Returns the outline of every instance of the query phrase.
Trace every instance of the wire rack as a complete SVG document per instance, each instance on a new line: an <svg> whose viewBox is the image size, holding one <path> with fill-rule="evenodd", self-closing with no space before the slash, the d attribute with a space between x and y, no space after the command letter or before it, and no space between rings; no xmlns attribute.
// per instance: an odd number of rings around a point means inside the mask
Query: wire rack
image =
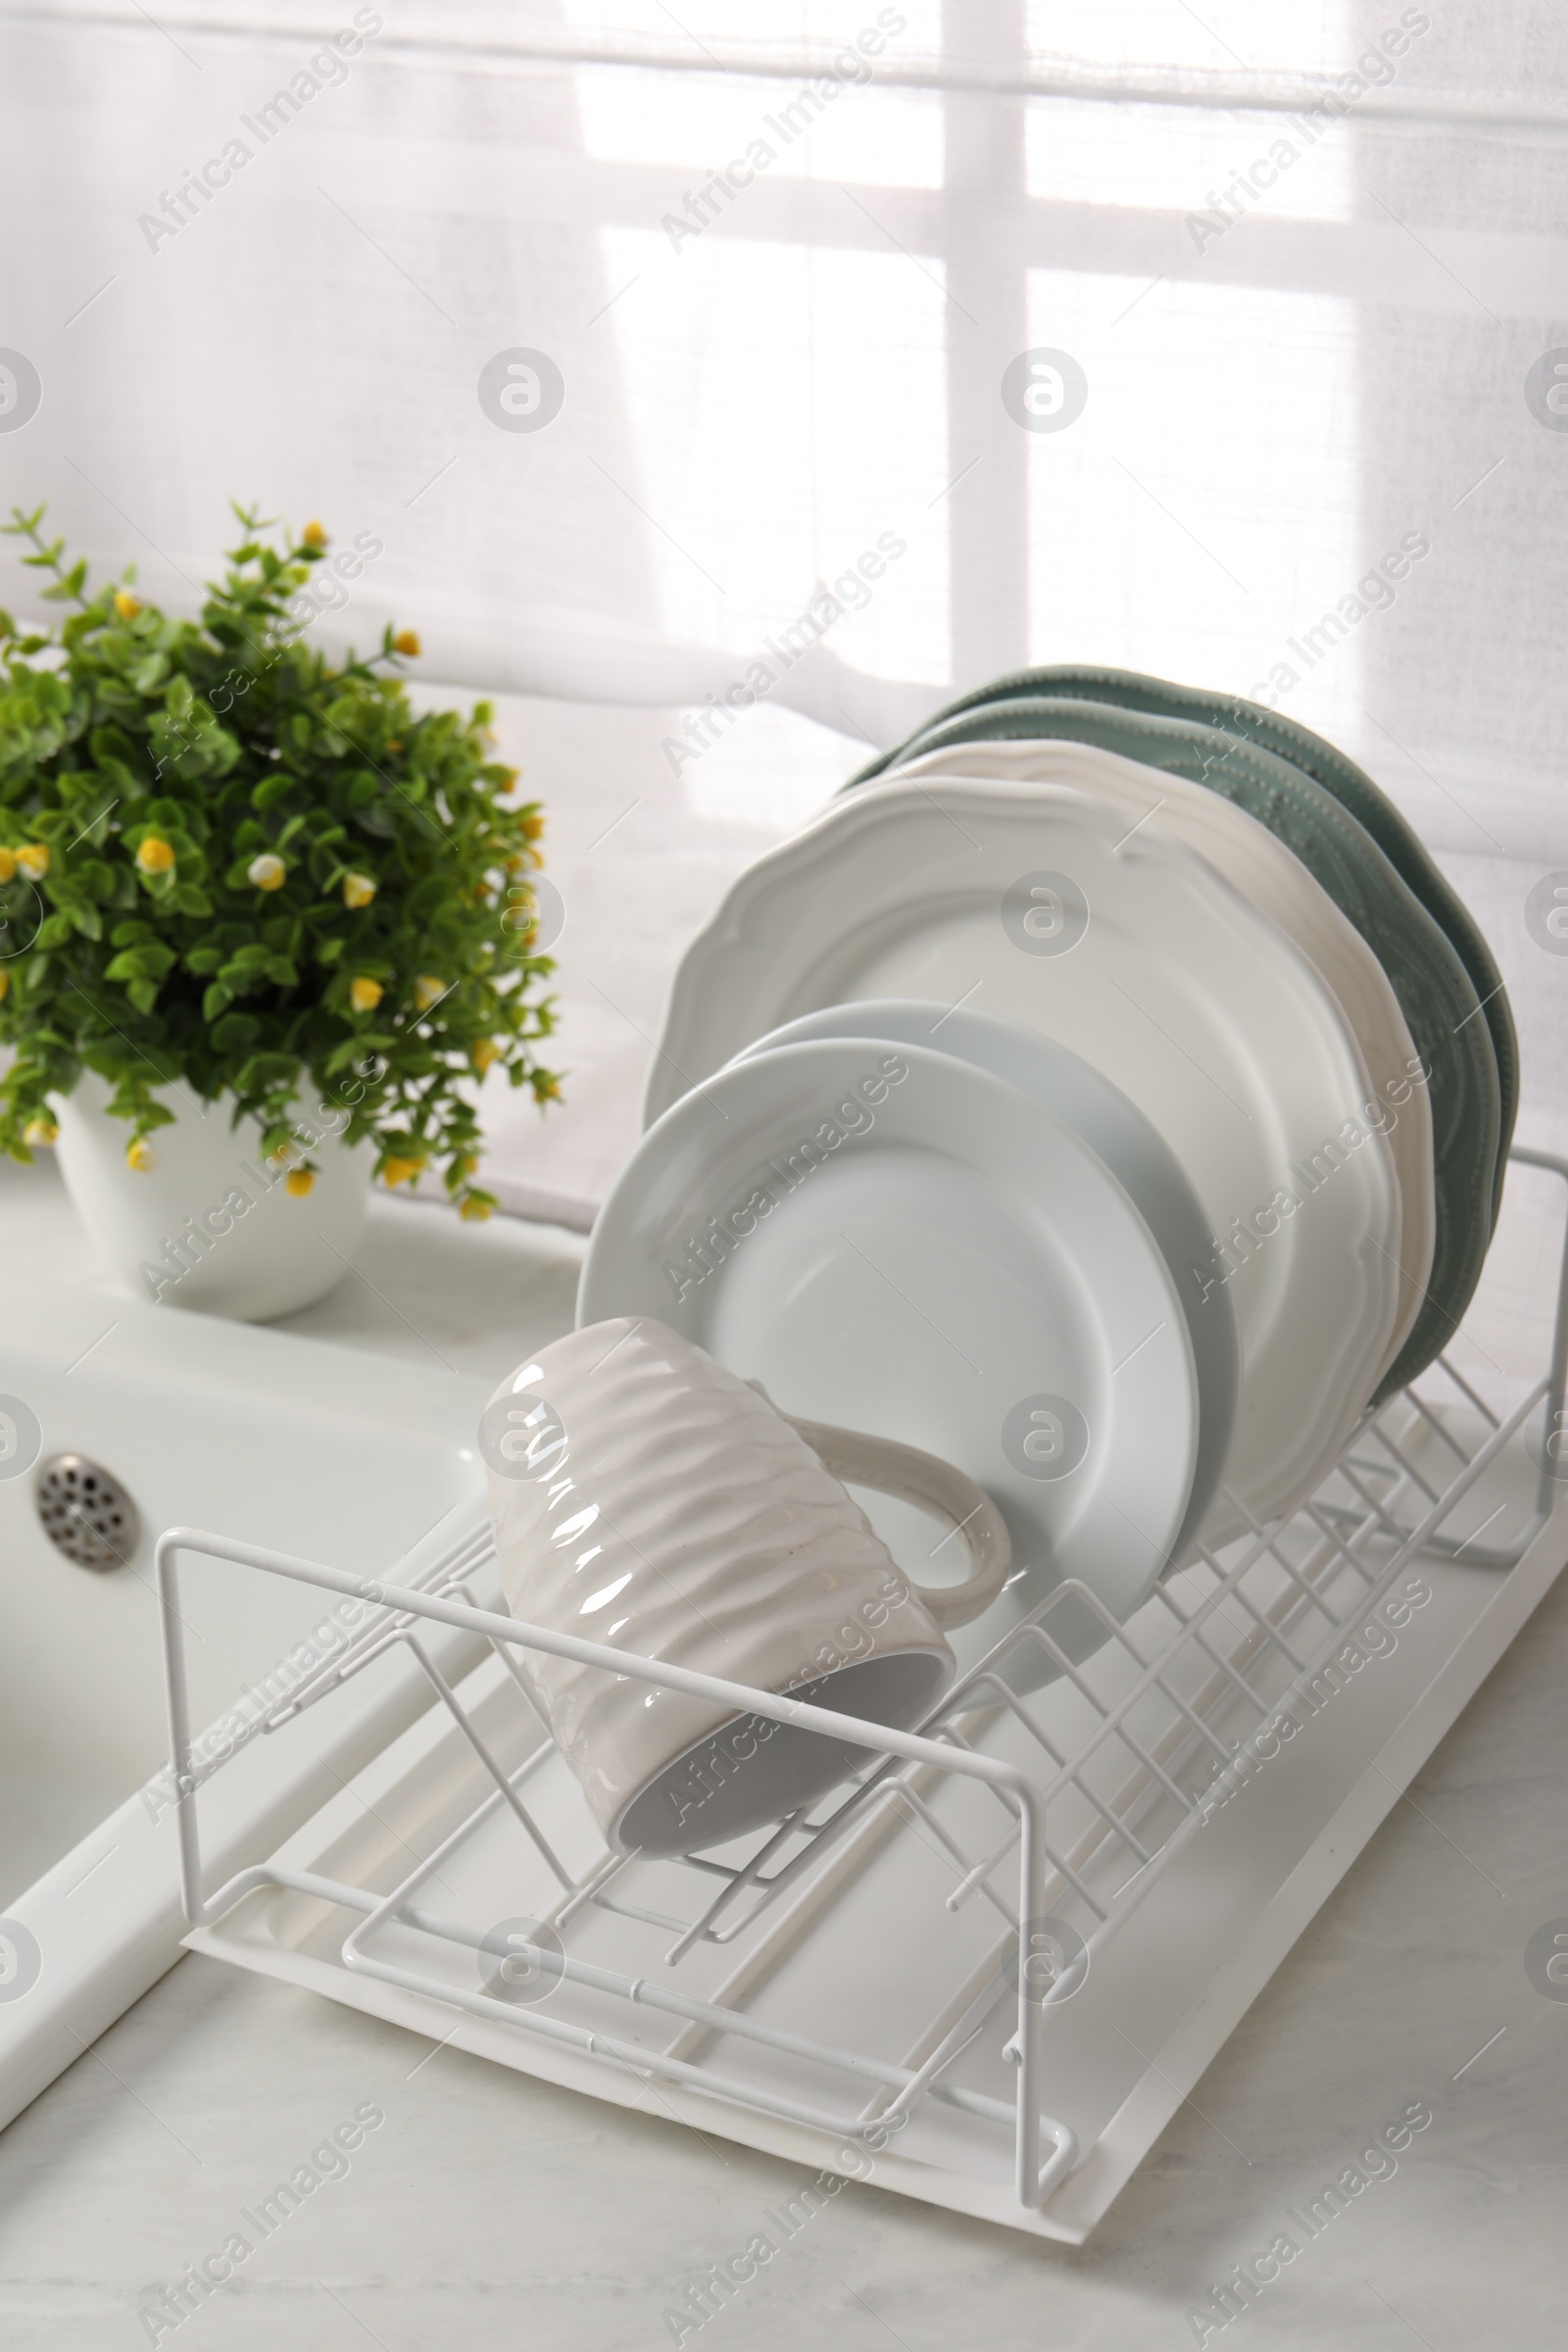
<svg viewBox="0 0 1568 2352"><path fill-rule="evenodd" d="M1276 1780L1291 1769L1283 1723L1315 1710L1333 1657L1425 1557L1493 1578L1522 1559L1562 1495L1558 1453L1568 1363L1568 1253L1559 1272L1550 1362L1510 1412L1498 1413L1447 1357L1359 1424L1330 1479L1298 1512L1173 1574L1127 1625L1118 1625L1084 1586L1066 1583L960 1680L918 1733L904 1733L522 1624L483 1603L497 1587L487 1529L477 1527L408 1583L376 1582L186 1528L166 1533L156 1550L185 1913L206 1930L257 1893L294 1903L294 1939L347 1976L430 1999L517 2038L514 2065L566 2051L604 2071L831 2135L844 2157L901 2134L899 2152L1006 2179L1020 2216L1037 2213L1088 2154L1056 2109L1054 2021L1161 1880L1265 1757ZM855 1742L864 1766L812 1808L734 1845L675 1861L611 1855L527 1696L517 1655L533 1647ZM369 1814L394 1829L337 1839L338 1871L267 1860L205 1891L199 1821L201 1788L245 1745L324 1705L393 1651L415 1660L432 1703L387 1758ZM221 1763L192 1746L177 1560L198 1554L362 1599L371 1614L331 1663L258 1718ZM1494 1467L1520 1464L1539 1424L1536 1465L1509 1542L1482 1541L1504 1507L1476 1520ZM1521 1150L1512 1156L1568 1182L1568 1161ZM467 1638L457 1659L437 1660L440 1628ZM1085 1656L1085 1612L1100 1640Z"/></svg>

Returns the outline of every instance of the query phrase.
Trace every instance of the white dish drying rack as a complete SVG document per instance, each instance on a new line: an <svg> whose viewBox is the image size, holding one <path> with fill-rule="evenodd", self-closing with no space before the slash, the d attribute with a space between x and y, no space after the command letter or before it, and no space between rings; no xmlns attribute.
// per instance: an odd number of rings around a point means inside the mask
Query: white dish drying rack
<svg viewBox="0 0 1568 2352"><path fill-rule="evenodd" d="M1259 1989L1558 1573L1568 1546L1556 1447L1568 1372L1568 1250L1564 1250L1549 1364L1511 1411L1499 1415L1446 1358L1360 1423L1334 1474L1299 1512L1174 1574L1125 1627L1069 1584L961 1679L915 1736L520 1625L481 1602L499 1592L485 1527L407 1581L376 1582L189 1529L170 1531L156 1549L188 1944L529 2073L1041 2235L1083 2240ZM328 1665L257 1717L233 1752L341 1695L393 1652L417 1662L432 1703L283 1847L210 1893L203 1886L199 1792L230 1760L201 1759L190 1739L177 1560L196 1554L368 1602L370 1614ZM866 1766L813 1809L720 1852L658 1861L609 1856L573 1780L527 1701L515 1655L532 1645L857 1741ZM1061 1607L1095 1611L1104 1644L1075 1665L1052 1634ZM1024 1650L1048 1657L1055 1679L1018 1698L1005 1674ZM1568 1161L1516 1150L1514 1159L1568 1181Z"/></svg>

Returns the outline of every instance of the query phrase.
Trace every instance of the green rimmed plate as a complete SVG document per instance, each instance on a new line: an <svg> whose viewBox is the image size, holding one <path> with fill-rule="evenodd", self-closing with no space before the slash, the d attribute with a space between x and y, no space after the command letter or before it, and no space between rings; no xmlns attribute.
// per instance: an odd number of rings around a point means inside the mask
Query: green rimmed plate
<svg viewBox="0 0 1568 2352"><path fill-rule="evenodd" d="M1153 714L1077 696L1015 695L970 707L930 726L891 757L894 762L966 742L1059 737L1086 742L1210 786L1261 821L1300 859L1377 955L1389 976L1429 1077L1436 1168L1437 1236L1427 1294L1409 1338L1375 1392L1379 1400L1406 1384L1447 1344L1474 1292L1493 1228L1502 1129L1502 1103L1497 1063L1478 992L1456 947L1365 827L1323 784L1277 753L1225 736L1199 720Z"/></svg>
<svg viewBox="0 0 1568 2352"><path fill-rule="evenodd" d="M864 783L928 748L935 732L968 711L1020 696L1061 697L1097 702L1160 717L1194 720L1216 733L1227 746L1253 744L1274 752L1319 783L1356 819L1447 937L1475 987L1494 1054L1499 1092L1499 1143L1492 1195L1491 1225L1495 1227L1517 1110L1519 1078L1518 1039L1500 973L1479 928L1415 833L1372 778L1323 738L1275 710L1239 699L1113 667L1059 664L1011 673L955 702L902 745L860 770L851 783Z"/></svg>

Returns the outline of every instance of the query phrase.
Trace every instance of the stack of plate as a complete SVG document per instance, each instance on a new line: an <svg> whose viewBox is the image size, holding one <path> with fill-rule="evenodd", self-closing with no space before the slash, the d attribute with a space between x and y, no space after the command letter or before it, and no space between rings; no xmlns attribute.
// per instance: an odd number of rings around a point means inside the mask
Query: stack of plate
<svg viewBox="0 0 1568 2352"><path fill-rule="evenodd" d="M655 1314L764 1388L785 1411L904 1439L957 1463L995 1496L1010 1524L1017 1571L1004 1598L958 1645L974 1656L1071 1576L1120 1622L1172 1565L1297 1507L1326 1476L1366 1404L1404 1384L1445 1345L1470 1298L1495 1217L1517 1086L1513 1031L1496 970L1472 921L1370 778L1278 714L1122 673L1053 669L1005 680L945 713L868 771L827 815L743 873L682 962L648 1093L649 1129L602 1210L584 1268L578 1319ZM933 1531L881 1500L866 1507L897 1552L930 1582ZM1064 1646L1087 1652L1104 1632L1084 1607Z"/></svg>

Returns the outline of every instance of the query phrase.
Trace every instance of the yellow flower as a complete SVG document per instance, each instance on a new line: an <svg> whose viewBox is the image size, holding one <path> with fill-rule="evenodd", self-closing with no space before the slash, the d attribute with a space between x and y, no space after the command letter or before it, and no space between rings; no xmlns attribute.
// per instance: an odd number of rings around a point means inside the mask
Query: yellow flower
<svg viewBox="0 0 1568 2352"><path fill-rule="evenodd" d="M546 819L543 811L532 811L524 816L522 823L522 830L525 840L532 842L541 838L546 828Z"/></svg>
<svg viewBox="0 0 1568 2352"><path fill-rule="evenodd" d="M459 1156L454 1163L455 1171L459 1178L465 1181L475 1172L478 1164L477 1155L466 1153Z"/></svg>
<svg viewBox="0 0 1568 2352"><path fill-rule="evenodd" d="M384 993L382 984L368 977L361 975L353 978L350 987L350 1000L352 1007L356 1012L371 1012L378 1006Z"/></svg>
<svg viewBox="0 0 1568 2352"><path fill-rule="evenodd" d="M554 1076L541 1083L535 1078L534 1089L537 1101L561 1100L561 1091L559 1082Z"/></svg>
<svg viewBox="0 0 1568 2352"><path fill-rule="evenodd" d="M13 880L18 869L18 861L16 854L7 846L0 845L0 886Z"/></svg>
<svg viewBox="0 0 1568 2352"><path fill-rule="evenodd" d="M490 1204L474 1196L470 1196L463 1200L460 1205L460 1216L466 1221L486 1221L492 1216L492 1209Z"/></svg>
<svg viewBox="0 0 1568 2352"><path fill-rule="evenodd" d="M24 1131L24 1142L29 1146L41 1147L54 1145L58 1139L59 1130L57 1124L46 1117L38 1116L28 1121Z"/></svg>
<svg viewBox="0 0 1568 2352"><path fill-rule="evenodd" d="M413 994L416 1008L421 1011L427 1010L447 993L448 984L438 976L421 973L415 981Z"/></svg>
<svg viewBox="0 0 1568 2352"><path fill-rule="evenodd" d="M393 650L400 655L410 658L417 658L421 652L421 643L417 632L412 629L405 629L398 632L393 639Z"/></svg>
<svg viewBox="0 0 1568 2352"><path fill-rule="evenodd" d="M124 620L129 620L138 614L142 608L139 600L127 591L122 589L115 592L114 605L118 616Z"/></svg>
<svg viewBox="0 0 1568 2352"><path fill-rule="evenodd" d="M143 839L135 854L135 863L145 875L158 875L170 871L176 862L175 853L168 841L151 834Z"/></svg>
<svg viewBox="0 0 1568 2352"><path fill-rule="evenodd" d="M483 1076L488 1069L500 1056L501 1049L493 1039L485 1038L478 1040L471 1050L471 1060L478 1074Z"/></svg>
<svg viewBox="0 0 1568 2352"><path fill-rule="evenodd" d="M393 1188L406 1181L411 1181L422 1171L425 1163L423 1157L395 1156L387 1158L382 1173L388 1188Z"/></svg>
<svg viewBox="0 0 1568 2352"><path fill-rule="evenodd" d="M324 548L328 543L326 531L318 520L311 520L305 527L302 537L302 544L313 549Z"/></svg>
<svg viewBox="0 0 1568 2352"><path fill-rule="evenodd" d="M247 867L247 878L256 888L266 891L273 891L280 887L285 879L287 870L284 860L274 853L264 853L257 856Z"/></svg>
<svg viewBox="0 0 1568 2352"><path fill-rule="evenodd" d="M15 864L35 881L42 878L50 870L51 851L47 844L27 843L15 852Z"/></svg>
<svg viewBox="0 0 1568 2352"><path fill-rule="evenodd" d="M158 1165L158 1155L145 1138L137 1138L128 1146L125 1155L126 1165L135 1172L149 1172Z"/></svg>
<svg viewBox="0 0 1568 2352"><path fill-rule="evenodd" d="M377 885L373 878L358 871L345 874L342 887L344 906L351 909L360 909L369 905L376 895Z"/></svg>
<svg viewBox="0 0 1568 2352"><path fill-rule="evenodd" d="M304 1167L291 1170L285 1178L285 1190L291 1197L306 1198L314 1188L315 1176L313 1171Z"/></svg>

